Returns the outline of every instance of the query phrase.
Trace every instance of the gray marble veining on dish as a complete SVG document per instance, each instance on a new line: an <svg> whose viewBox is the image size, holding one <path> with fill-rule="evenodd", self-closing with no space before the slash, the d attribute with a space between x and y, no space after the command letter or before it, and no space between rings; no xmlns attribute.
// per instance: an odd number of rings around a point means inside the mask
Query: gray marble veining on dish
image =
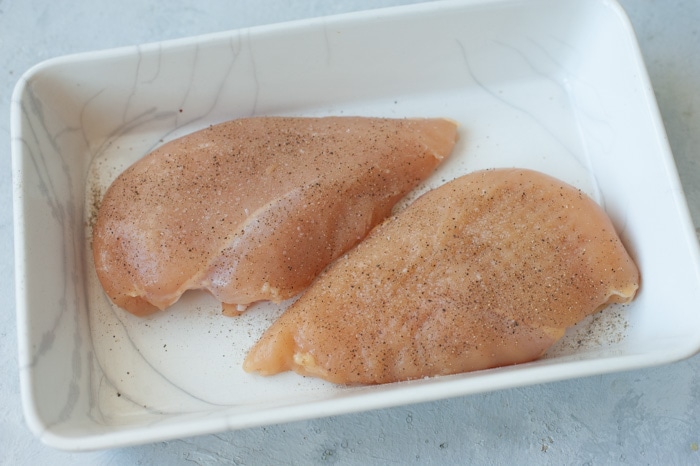
<svg viewBox="0 0 700 466"><path fill-rule="evenodd" d="M63 395L64 402L57 405L40 407L56 424L70 418L76 405L87 394L81 393L78 381L86 371L85 326L78 314L85 311L83 292L77 281L82 265L82 231L76 228L82 217L82 204L72 199L62 203L56 189L66 189L79 196L81 182L74 179L82 175L71 173L66 164L66 158L71 156L64 151L62 139L70 134L70 128L52 128L42 107L34 97L33 83L29 82L26 86L30 108L22 107L22 118L28 120L33 131L23 140L13 140L11 144L19 144L29 148L30 160L24 162L23 172L35 174L28 177L26 182L32 184L34 189L26 189L32 194L22 201L30 203L35 211L45 212L36 228L43 228L46 222L54 222L58 226L54 229L60 232L58 243L67 246L56 249L55 254L60 257L59 263L64 264L61 281L52 285L62 288L56 295L59 302L54 303L43 320L29 324L41 328L40 344L33 348L26 348L19 356L20 373L22 377L33 377L37 365L58 364L67 366L63 376L70 379L64 386L68 389ZM63 339L69 342L71 361L56 361L54 347L57 341ZM66 319L73 319L75 331L62 332ZM30 301L35 297L30 295L24 298Z"/></svg>

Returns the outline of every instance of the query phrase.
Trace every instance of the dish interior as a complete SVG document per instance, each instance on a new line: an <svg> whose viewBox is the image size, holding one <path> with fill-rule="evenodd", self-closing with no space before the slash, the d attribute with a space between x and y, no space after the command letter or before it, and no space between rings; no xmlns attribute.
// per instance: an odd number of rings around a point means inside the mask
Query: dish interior
<svg viewBox="0 0 700 466"><path fill-rule="evenodd" d="M662 363L688 356L698 350L698 248L633 33L622 11L612 1L537 1L529 2L450 2L347 15L58 59L37 66L23 77L13 101L20 355L25 408L30 425L48 444L69 449L99 448L408 403ZM110 304L97 281L90 253L90 226L107 185L126 167L162 143L214 123L253 115L425 117L448 117L460 123L460 139L451 157L425 182L396 207L400 209L422 193L460 175L482 168L514 166L540 170L577 186L604 206L641 270L644 284L632 305L613 307L579 324L541 360L526 365L378 387L342 387L288 373L266 379L242 372L241 363L248 349L286 305L258 304L239 318L223 317L218 303L204 292L188 292L174 307L148 318L136 318Z"/></svg>

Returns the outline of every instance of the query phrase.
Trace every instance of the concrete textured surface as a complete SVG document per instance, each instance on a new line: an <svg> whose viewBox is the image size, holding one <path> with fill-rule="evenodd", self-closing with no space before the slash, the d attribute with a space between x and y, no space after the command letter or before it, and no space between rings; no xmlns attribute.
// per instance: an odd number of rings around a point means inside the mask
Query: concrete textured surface
<svg viewBox="0 0 700 466"><path fill-rule="evenodd" d="M14 290L9 108L11 92L19 76L36 63L59 55L169 39L295 19L416 2L397 0L346 0L330 2L319 0L229 0L156 2L151 0L52 2L44 0L0 0L0 205L0 295L1 301L0 333L0 464L473 464L700 464L700 356L662 367L561 382L402 407L170 441L148 445L88 453L66 453L46 447L30 433L23 420L18 379ZM636 30L697 230L700 223L700 3L696 0L621 0Z"/></svg>

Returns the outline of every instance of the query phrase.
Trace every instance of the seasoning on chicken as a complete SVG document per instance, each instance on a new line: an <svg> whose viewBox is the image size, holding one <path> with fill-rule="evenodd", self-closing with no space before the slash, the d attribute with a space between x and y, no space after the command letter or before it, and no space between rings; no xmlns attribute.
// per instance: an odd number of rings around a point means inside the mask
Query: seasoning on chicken
<svg viewBox="0 0 700 466"><path fill-rule="evenodd" d="M531 361L541 356L572 325L612 303L628 302L635 296L640 280L638 269L620 241L608 216L596 203L579 190L546 175L529 170L501 169L471 173L425 194L405 210L376 227L361 244L334 262L276 322L270 327L248 354L243 366L246 371L269 375L290 370L341 384L376 384L477 370Z"/></svg>
<svg viewBox="0 0 700 466"><path fill-rule="evenodd" d="M216 125L167 143L131 166L114 181L102 200L93 232L93 255L98 277L111 301L135 315L145 315L173 304L188 289L207 289L224 304L224 313L235 314L248 304L262 300L283 301L301 292L328 264L362 239L373 227L389 215L394 204L430 174L452 150L457 138L456 123L443 119L389 119L352 117L298 118L264 117L235 120Z"/></svg>

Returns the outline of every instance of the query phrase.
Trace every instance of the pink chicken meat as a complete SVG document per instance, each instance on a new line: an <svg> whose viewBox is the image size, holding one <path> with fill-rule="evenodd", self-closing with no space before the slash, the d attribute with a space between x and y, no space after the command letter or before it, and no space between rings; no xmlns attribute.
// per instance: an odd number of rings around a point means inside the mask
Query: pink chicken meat
<svg viewBox="0 0 700 466"><path fill-rule="evenodd" d="M531 361L541 356L569 327L610 304L630 301L636 294L640 279L637 267L625 249L606 213L581 191L544 174L528 170L502 169L476 172L457 179L423 195L402 212L376 227L361 244L334 262L266 332L247 355L243 369L265 375L291 370L341 384L375 384L464 372Z"/></svg>
<svg viewBox="0 0 700 466"><path fill-rule="evenodd" d="M389 119L352 117L298 118L264 117L235 120L216 125L167 143L131 166L114 181L103 198L93 230L93 256L98 278L111 301L135 315L145 315L174 304L187 289L208 289L224 306L224 313L234 314L248 304L263 300L282 301L302 292L329 263L360 241L373 227L389 215L394 204L430 174L452 150L457 138L456 123L443 119Z"/></svg>

